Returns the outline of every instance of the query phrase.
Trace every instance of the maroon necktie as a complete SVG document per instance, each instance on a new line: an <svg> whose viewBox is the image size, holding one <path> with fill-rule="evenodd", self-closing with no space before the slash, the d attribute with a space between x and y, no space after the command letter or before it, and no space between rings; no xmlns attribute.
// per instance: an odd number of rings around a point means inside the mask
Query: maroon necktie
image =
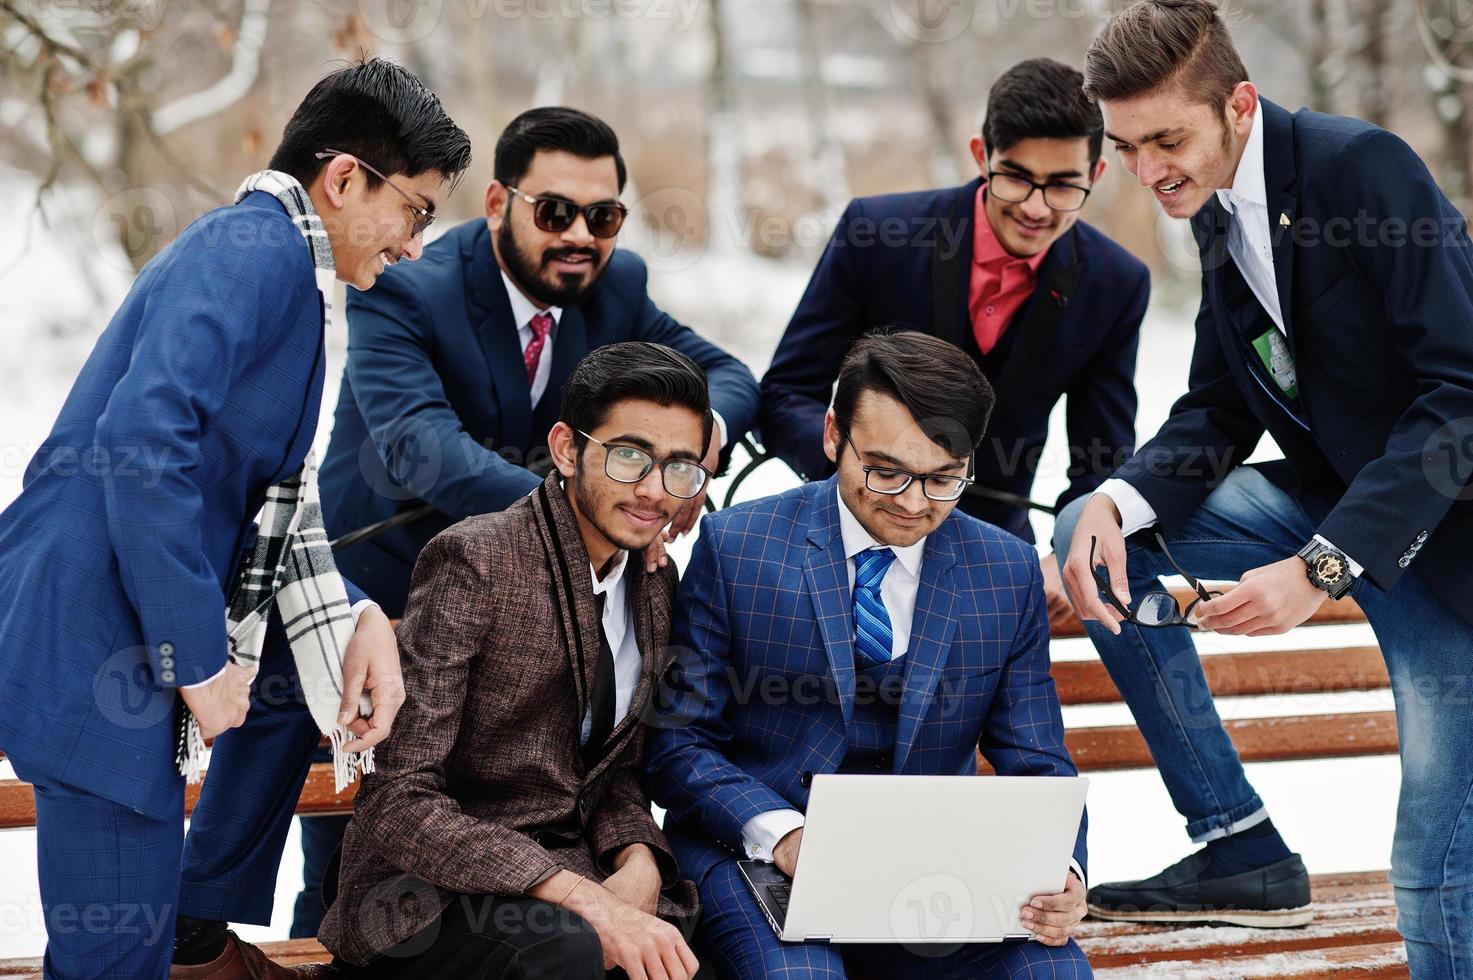
<svg viewBox="0 0 1473 980"><path fill-rule="evenodd" d="M529 324L533 336L524 351L524 360L527 379L530 385L534 381L548 334L553 324L553 319L550 313L542 312L533 317Z"/></svg>

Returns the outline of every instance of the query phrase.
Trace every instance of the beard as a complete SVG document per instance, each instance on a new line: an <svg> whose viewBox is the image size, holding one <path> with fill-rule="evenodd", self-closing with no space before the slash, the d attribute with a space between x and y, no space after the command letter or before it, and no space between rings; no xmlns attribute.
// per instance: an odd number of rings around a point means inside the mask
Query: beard
<svg viewBox="0 0 1473 980"><path fill-rule="evenodd" d="M609 526L617 516L613 514L607 522L604 518L604 497L590 485L595 480L585 479L587 462L580 453L575 477L568 482L578 513L609 542L619 549L632 552L640 552L653 543L660 532L660 527L651 531L646 540L640 540L637 532L631 528L618 526Z"/></svg>
<svg viewBox="0 0 1473 980"><path fill-rule="evenodd" d="M602 270L602 265L598 251L591 249L567 248L547 249L537 261L523 250L513 234L511 224L508 220L501 227L497 240L500 256L511 279L531 297L541 303L562 308L576 306L596 282ZM586 255L592 259L591 272L586 278L549 274L544 271L553 260L566 259Z"/></svg>

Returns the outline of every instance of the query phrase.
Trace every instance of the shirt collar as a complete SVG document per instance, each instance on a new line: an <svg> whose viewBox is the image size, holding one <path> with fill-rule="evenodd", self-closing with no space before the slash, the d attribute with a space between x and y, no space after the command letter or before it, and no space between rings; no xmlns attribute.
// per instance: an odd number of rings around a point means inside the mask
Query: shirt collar
<svg viewBox="0 0 1473 980"><path fill-rule="evenodd" d="M518 329L527 328L531 320L542 311L552 315L554 326L560 321L562 307L548 306L545 311L540 309L527 298L504 270L498 267L508 295L515 323Z"/></svg>
<svg viewBox="0 0 1473 980"><path fill-rule="evenodd" d="M888 547L895 553L898 560L913 578L919 575L926 537L907 547L885 546L876 541L862 525L847 506L841 494L837 494L841 535L847 559L865 550Z"/></svg>
<svg viewBox="0 0 1473 980"><path fill-rule="evenodd" d="M597 570L590 564L594 595L613 593L617 586L621 584L624 573L628 563L628 550L619 550L614 557L615 563L606 577L600 580Z"/></svg>
<svg viewBox="0 0 1473 980"><path fill-rule="evenodd" d="M1250 203L1267 208L1263 126L1264 113L1261 102L1257 104L1250 133L1230 188L1219 188L1216 193L1220 202L1231 215L1241 203Z"/></svg>
<svg viewBox="0 0 1473 980"><path fill-rule="evenodd" d="M975 202L974 235L974 262L978 265L1005 265L1015 262L1025 263L1036 274L1050 250L1045 249L1032 256L1021 258L1013 255L1006 250L992 227L985 203L986 181L977 191Z"/></svg>

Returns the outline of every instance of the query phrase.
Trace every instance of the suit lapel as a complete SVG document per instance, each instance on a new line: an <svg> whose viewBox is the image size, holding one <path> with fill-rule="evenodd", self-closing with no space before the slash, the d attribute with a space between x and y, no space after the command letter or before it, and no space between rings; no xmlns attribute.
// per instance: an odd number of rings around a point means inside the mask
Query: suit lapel
<svg viewBox="0 0 1473 980"><path fill-rule="evenodd" d="M1015 389L1032 384L1039 373L1033 365L1052 354L1055 340L1082 275L1084 263L1077 246L1077 231L1073 227L1052 245L1039 271L1038 281L1032 295L1007 329L1014 333L1012 347L997 377L992 380L997 400L1004 404L1025 399L1024 393Z"/></svg>
<svg viewBox="0 0 1473 980"><path fill-rule="evenodd" d="M840 700L841 713L847 730L852 724L855 690L855 681L852 606L843 542L839 526L836 479L831 477L808 505L808 539L811 545L804 565L804 577L814 608L830 668Z"/></svg>
<svg viewBox="0 0 1473 980"><path fill-rule="evenodd" d="M949 655L956 628L953 612L956 596L953 584L953 569L957 558L953 536L956 517L944 521L928 538L924 551L911 639L906 658L904 693L899 713L893 772L901 773L923 720L934 698L937 685Z"/></svg>
<svg viewBox="0 0 1473 980"><path fill-rule="evenodd" d="M576 715L580 723L588 709L599 652L600 623L592 591L589 560L565 493L559 484L559 476L554 470L536 492L537 504L535 509L551 568L553 590L561 621L561 632L576 699Z"/></svg>
<svg viewBox="0 0 1473 980"><path fill-rule="evenodd" d="M931 305L931 334L958 347L965 347L965 332L971 330L967 303L973 252L973 227L976 193L982 182L979 178L958 189L941 219L946 225L937 231L930 243L932 300ZM952 229L960 229L957 238L951 239L947 233ZM957 248L952 249L950 241L957 241Z"/></svg>
<svg viewBox="0 0 1473 980"><path fill-rule="evenodd" d="M1260 99L1260 109L1264 114L1263 150L1264 154L1265 181L1275 277L1281 312L1290 349L1293 354L1295 335L1292 322L1293 244L1293 223L1297 216L1296 169L1293 142L1293 117L1287 111L1264 99Z"/></svg>
<svg viewBox="0 0 1473 980"><path fill-rule="evenodd" d="M474 238L472 259L466 267L470 319L491 374L502 427L502 446L525 447L530 444L531 418L530 406L531 390L526 375L525 362L505 285L491 243L491 234L488 228Z"/></svg>

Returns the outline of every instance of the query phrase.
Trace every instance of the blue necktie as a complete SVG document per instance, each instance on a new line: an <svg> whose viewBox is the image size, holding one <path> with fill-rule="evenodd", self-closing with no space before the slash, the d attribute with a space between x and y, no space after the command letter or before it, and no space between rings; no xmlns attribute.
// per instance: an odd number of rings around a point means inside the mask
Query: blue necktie
<svg viewBox="0 0 1473 980"><path fill-rule="evenodd" d="M860 668L888 663L892 660L893 628L881 596L881 583L895 556L893 549L869 549L853 556L855 567L855 583L853 593L855 636L855 645Z"/></svg>

